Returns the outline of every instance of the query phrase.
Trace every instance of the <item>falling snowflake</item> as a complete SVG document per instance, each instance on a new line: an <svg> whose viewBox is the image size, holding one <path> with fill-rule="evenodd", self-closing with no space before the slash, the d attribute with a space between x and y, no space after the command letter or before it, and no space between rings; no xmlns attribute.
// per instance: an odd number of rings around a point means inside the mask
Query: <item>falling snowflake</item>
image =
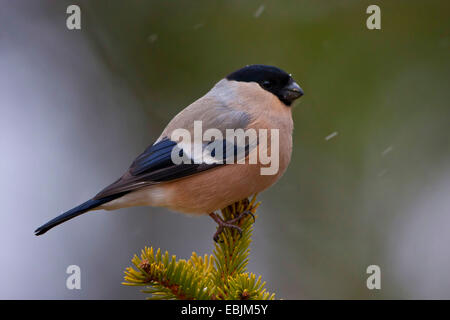
<svg viewBox="0 0 450 320"><path fill-rule="evenodd" d="M390 146L386 148L381 154L383 156L387 155L389 153L393 150L393 146Z"/></svg>
<svg viewBox="0 0 450 320"><path fill-rule="evenodd" d="M254 14L254 17L257 18L262 14L265 8L264 4L263 6L262 4L256 11Z"/></svg>
<svg viewBox="0 0 450 320"><path fill-rule="evenodd" d="M381 170L378 174L378 177L382 177L389 171L386 169Z"/></svg>
<svg viewBox="0 0 450 320"><path fill-rule="evenodd" d="M333 138L338 135L338 132L336 131L334 132L329 135L325 137L326 142L327 141Z"/></svg>
<svg viewBox="0 0 450 320"><path fill-rule="evenodd" d="M205 25L202 23L198 23L200 24L196 24L193 28L195 29L193 30L197 30L203 27Z"/></svg>
<svg viewBox="0 0 450 320"><path fill-rule="evenodd" d="M153 43L158 39L158 35L157 34L153 34L149 36L148 36L147 40L151 43Z"/></svg>

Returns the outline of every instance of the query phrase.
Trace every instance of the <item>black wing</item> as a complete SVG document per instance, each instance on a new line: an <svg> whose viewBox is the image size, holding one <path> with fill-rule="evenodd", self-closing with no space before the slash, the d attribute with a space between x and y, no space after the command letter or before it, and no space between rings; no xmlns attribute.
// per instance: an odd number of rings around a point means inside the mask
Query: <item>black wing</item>
<svg viewBox="0 0 450 320"><path fill-rule="evenodd" d="M220 155L216 153L214 149L210 154L213 158L222 157L221 163L188 163L174 164L172 160L172 152L178 152L181 157L185 151L177 146L177 143L166 138L149 147L140 155L134 161L127 172L118 180L104 189L95 196L94 199L99 199L123 192L128 192L148 186L163 182L170 181L188 176L223 165L227 156L232 156L236 159L240 158L239 154L248 155L250 145L246 145L243 153L239 152L236 147L230 150L230 145L225 139L222 143L223 149ZM207 150L209 143L205 145L205 150Z"/></svg>

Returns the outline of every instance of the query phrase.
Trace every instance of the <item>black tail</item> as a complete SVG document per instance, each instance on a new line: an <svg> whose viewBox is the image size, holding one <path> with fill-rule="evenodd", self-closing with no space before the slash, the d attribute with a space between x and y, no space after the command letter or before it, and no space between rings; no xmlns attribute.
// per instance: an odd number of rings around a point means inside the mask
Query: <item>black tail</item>
<svg viewBox="0 0 450 320"><path fill-rule="evenodd" d="M128 192L123 192L116 194L110 196L99 199L93 199L89 200L78 206L60 215L41 226L34 231L36 236L41 235L45 233L49 230L58 225L64 222L76 217L93 209L103 204L118 198L122 196Z"/></svg>

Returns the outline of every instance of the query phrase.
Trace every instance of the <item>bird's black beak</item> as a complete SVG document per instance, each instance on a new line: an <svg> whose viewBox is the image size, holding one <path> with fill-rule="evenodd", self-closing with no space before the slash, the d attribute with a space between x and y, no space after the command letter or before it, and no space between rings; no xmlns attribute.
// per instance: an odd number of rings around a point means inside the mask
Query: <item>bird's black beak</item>
<svg viewBox="0 0 450 320"><path fill-rule="evenodd" d="M286 103L287 105L291 105L293 101L301 97L304 93L302 89L295 81L291 80L290 83L283 88L281 93L282 97L282 101Z"/></svg>

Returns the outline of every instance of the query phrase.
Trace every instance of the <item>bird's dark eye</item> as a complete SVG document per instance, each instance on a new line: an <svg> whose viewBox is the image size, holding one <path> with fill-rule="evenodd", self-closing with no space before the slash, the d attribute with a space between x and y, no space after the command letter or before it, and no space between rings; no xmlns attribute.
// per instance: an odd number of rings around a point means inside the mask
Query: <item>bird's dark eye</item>
<svg viewBox="0 0 450 320"><path fill-rule="evenodd" d="M266 80L262 82L262 86L265 88L268 88L272 87L272 82L270 80Z"/></svg>

